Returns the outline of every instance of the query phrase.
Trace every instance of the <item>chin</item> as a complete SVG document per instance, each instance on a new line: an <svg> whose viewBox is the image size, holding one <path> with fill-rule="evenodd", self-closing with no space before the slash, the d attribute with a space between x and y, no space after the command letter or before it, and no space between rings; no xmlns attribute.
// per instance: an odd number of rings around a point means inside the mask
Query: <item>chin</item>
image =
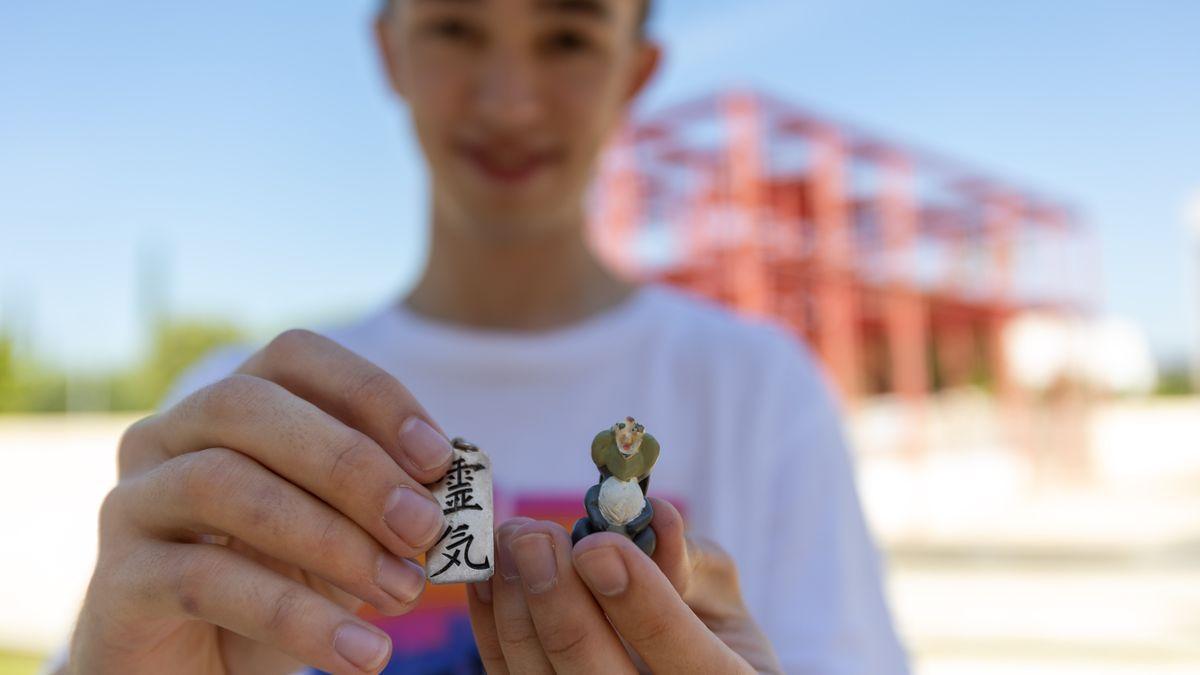
<svg viewBox="0 0 1200 675"><path fill-rule="evenodd" d="M539 237L552 233L571 222L570 218L559 215L572 212L562 203L561 196L552 199L521 195L493 195L482 198L478 195L459 201L467 226L483 237L508 241Z"/></svg>
<svg viewBox="0 0 1200 675"><path fill-rule="evenodd" d="M464 225L473 237L483 240L489 240L497 242L516 242L539 238L554 230L550 223L538 217L541 215L537 209L508 209L495 207L484 208L467 210L467 220Z"/></svg>

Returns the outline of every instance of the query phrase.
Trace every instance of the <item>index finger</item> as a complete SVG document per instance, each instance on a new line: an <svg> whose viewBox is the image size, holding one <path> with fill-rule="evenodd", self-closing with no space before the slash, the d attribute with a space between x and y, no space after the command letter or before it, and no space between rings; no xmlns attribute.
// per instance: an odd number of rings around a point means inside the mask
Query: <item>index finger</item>
<svg viewBox="0 0 1200 675"><path fill-rule="evenodd" d="M650 525L655 530L657 544L652 558L686 603L703 619L715 619L738 615L744 608L736 566L730 556L716 544L706 539L688 534L681 514L669 501L651 497L655 516Z"/></svg>
<svg viewBox="0 0 1200 675"><path fill-rule="evenodd" d="M334 341L311 331L296 329L284 332L243 364L237 371L274 382L371 438L412 477L422 484L432 483L443 476L454 456L447 436L407 388L388 372Z"/></svg>
<svg viewBox="0 0 1200 675"><path fill-rule="evenodd" d="M616 630L655 673L753 673L750 665L710 631L684 602L672 584L652 560L646 556L628 539L618 534L600 533L583 538L574 548L572 556L575 568L592 592Z"/></svg>
<svg viewBox="0 0 1200 675"><path fill-rule="evenodd" d="M534 521L523 525L511 532L507 550L500 553L511 557L517 569L526 604L544 653L557 673L636 673L635 669L619 639L608 623L590 591L579 578L572 565L570 536L563 527L555 523Z"/></svg>

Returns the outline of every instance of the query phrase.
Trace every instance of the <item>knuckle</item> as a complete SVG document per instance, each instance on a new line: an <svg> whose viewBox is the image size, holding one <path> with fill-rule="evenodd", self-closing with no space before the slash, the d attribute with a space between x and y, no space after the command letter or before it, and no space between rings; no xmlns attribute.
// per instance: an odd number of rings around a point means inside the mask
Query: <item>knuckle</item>
<svg viewBox="0 0 1200 675"><path fill-rule="evenodd" d="M108 535L118 528L125 518L126 511L125 506L128 500L128 485L119 483L106 494L101 504L98 514L100 541L104 542L108 539Z"/></svg>
<svg viewBox="0 0 1200 675"><path fill-rule="evenodd" d="M314 343L321 339L319 335L310 330L295 328L284 331L271 340L261 351L268 361L288 360L311 348Z"/></svg>
<svg viewBox="0 0 1200 675"><path fill-rule="evenodd" d="M121 511L126 498L126 494L128 490L127 484L121 483L117 483L105 496L100 506L99 512L102 520L107 517L113 517L114 514Z"/></svg>
<svg viewBox="0 0 1200 675"><path fill-rule="evenodd" d="M706 552L707 562L715 576L720 579L728 582L736 584L739 577L737 566L735 560L725 549L712 542Z"/></svg>
<svg viewBox="0 0 1200 675"><path fill-rule="evenodd" d="M255 487L246 497L246 506L243 516L248 527L253 531L266 530L272 534L279 535L284 527L281 516L286 512L284 508L287 496L283 486L273 481L255 481L264 483Z"/></svg>
<svg viewBox="0 0 1200 675"><path fill-rule="evenodd" d="M143 465L150 449L153 445L150 428L158 416L151 415L132 424L123 433L117 446L118 476L124 476L128 475Z"/></svg>
<svg viewBox="0 0 1200 675"><path fill-rule="evenodd" d="M205 603L213 584L225 576L223 570L225 565L217 556L205 555L197 551L184 557L180 564L176 586L176 599L179 607L185 615L201 619L206 612Z"/></svg>
<svg viewBox="0 0 1200 675"><path fill-rule="evenodd" d="M391 405L398 401L399 382L388 373L378 368L371 368L369 372L353 380L346 394L346 399L352 410L376 408L382 405Z"/></svg>
<svg viewBox="0 0 1200 675"><path fill-rule="evenodd" d="M497 623L499 643L509 652L538 649L542 650L541 642L533 626L526 621L508 621Z"/></svg>
<svg viewBox="0 0 1200 675"><path fill-rule="evenodd" d="M734 559L724 548L715 542L710 540L704 540L705 551L714 565L723 569L735 569Z"/></svg>
<svg viewBox="0 0 1200 675"><path fill-rule="evenodd" d="M568 660L584 651L589 635L587 631L576 623L568 621L555 622L545 628L541 633L541 640L542 648L548 656Z"/></svg>
<svg viewBox="0 0 1200 675"><path fill-rule="evenodd" d="M270 604L270 608L264 623L264 627L270 634L285 635L292 633L305 612L306 599L304 590L297 586L290 586L276 595Z"/></svg>
<svg viewBox="0 0 1200 675"><path fill-rule="evenodd" d="M163 553L142 541L136 541L114 553L102 554L98 560L96 575L92 583L107 584L105 592L120 595L132 607L151 607L160 604L163 596L161 584L162 578L155 572L169 568L169 561ZM102 567L106 570L101 572Z"/></svg>
<svg viewBox="0 0 1200 675"><path fill-rule="evenodd" d="M622 634L632 642L638 644L656 644L668 636L672 630L672 625L664 616L658 613L651 613L636 621L626 630L621 630Z"/></svg>
<svg viewBox="0 0 1200 675"><path fill-rule="evenodd" d="M335 564L338 568L339 584L344 584L346 589L353 594L365 593L371 601L381 597L388 599L392 597L386 591L382 591L382 597L380 593L382 588L378 579L374 573L378 568L378 563L367 563L353 564L348 560L349 556L343 556L344 560L339 560ZM394 602L402 602L400 599Z"/></svg>
<svg viewBox="0 0 1200 675"><path fill-rule="evenodd" d="M182 499L193 513L204 513L215 501L218 496L226 491L231 482L236 479L241 464L239 455L235 451L223 448L211 448L183 455L172 462L177 473L177 488Z"/></svg>
<svg viewBox="0 0 1200 675"><path fill-rule="evenodd" d="M324 523L319 524L320 532L316 542L316 550L323 551L335 551L340 550L338 545L341 538L340 523L340 516L330 514L325 517Z"/></svg>
<svg viewBox="0 0 1200 675"><path fill-rule="evenodd" d="M724 548L711 539L700 537L689 537L687 541L689 557L694 568L703 568L700 570L696 570L723 580L736 580L738 576L736 561Z"/></svg>
<svg viewBox="0 0 1200 675"><path fill-rule="evenodd" d="M336 514L329 514L322 523L318 523L314 531L320 531L315 538L315 546L312 550L321 552L321 559L335 577L359 588L372 588L375 584L374 572L381 549L377 551L371 546L363 546L363 540L355 536L354 528L343 516Z"/></svg>
<svg viewBox="0 0 1200 675"><path fill-rule="evenodd" d="M340 492L362 487L364 480L372 475L378 450L374 442L360 432L349 430L342 442L336 445L328 470L328 480L331 488Z"/></svg>
<svg viewBox="0 0 1200 675"><path fill-rule="evenodd" d="M204 388L193 395L193 402L203 416L215 420L240 420L258 409L262 400L268 395L269 383L259 378L243 374L234 374Z"/></svg>

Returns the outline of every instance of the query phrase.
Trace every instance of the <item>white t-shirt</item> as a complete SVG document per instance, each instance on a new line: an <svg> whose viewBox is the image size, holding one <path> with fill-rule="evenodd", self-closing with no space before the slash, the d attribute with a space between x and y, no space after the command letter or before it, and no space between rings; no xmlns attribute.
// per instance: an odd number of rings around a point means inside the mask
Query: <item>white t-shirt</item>
<svg viewBox="0 0 1200 675"><path fill-rule="evenodd" d="M472 441L493 456L498 518L519 514L556 519L567 525L583 514L582 495L598 478L588 450L594 434L629 414L659 440L662 450L651 479L650 493L676 503L693 530L718 542L736 557L747 603L768 634L788 673L888 675L907 672L906 658L894 632L882 591L879 556L864 524L837 406L818 364L796 340L777 326L749 321L715 305L660 286L644 286L621 305L569 327L538 333L483 331L436 322L391 305L354 323L323 333L391 373L404 383L448 433ZM438 607L438 614L379 620L397 642L393 668L411 657L414 672L433 672L453 665L433 653L470 640L466 616ZM249 352L227 349L208 358L182 379L168 403L233 371ZM412 636L429 633L428 621L446 622L431 640Z"/></svg>

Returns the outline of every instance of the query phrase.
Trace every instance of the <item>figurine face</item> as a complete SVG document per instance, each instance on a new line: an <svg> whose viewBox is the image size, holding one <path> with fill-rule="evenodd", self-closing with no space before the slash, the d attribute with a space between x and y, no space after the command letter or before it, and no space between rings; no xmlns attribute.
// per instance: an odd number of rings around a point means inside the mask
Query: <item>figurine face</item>
<svg viewBox="0 0 1200 675"><path fill-rule="evenodd" d="M612 427L616 439L619 452L626 457L632 456L639 451L642 438L644 434L644 427L631 417L627 417L622 421L618 422Z"/></svg>

